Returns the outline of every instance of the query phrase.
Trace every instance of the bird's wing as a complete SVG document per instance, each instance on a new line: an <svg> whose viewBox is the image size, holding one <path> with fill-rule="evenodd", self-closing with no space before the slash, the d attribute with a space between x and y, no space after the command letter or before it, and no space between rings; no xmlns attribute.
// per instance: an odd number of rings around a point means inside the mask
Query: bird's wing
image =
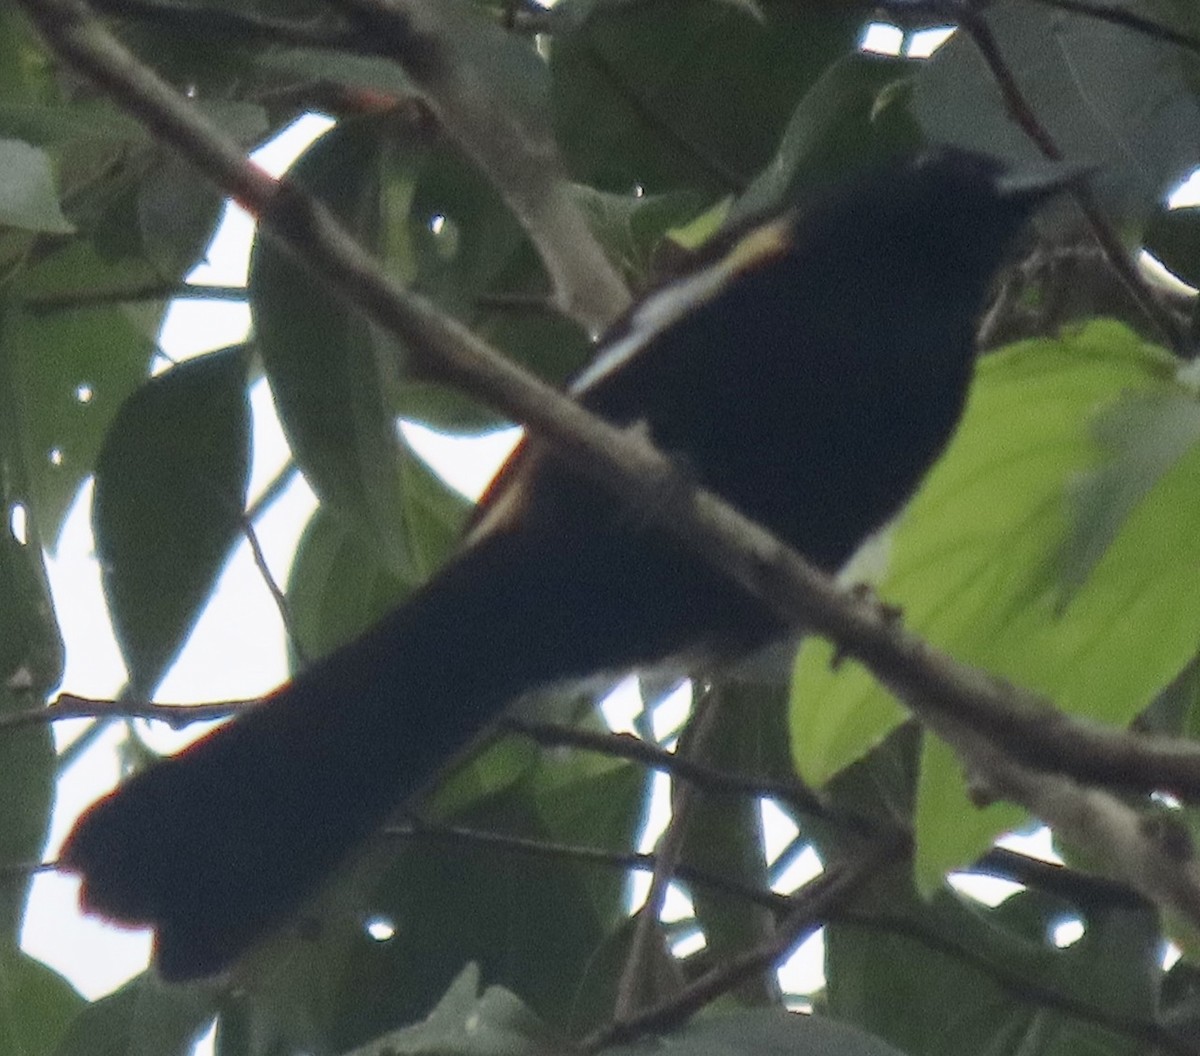
<svg viewBox="0 0 1200 1056"><path fill-rule="evenodd" d="M789 215L762 222L736 236L721 255L672 280L650 293L608 331L594 359L569 383L568 392L586 404L589 396L601 394L607 384L624 371L657 337L726 289L732 280L750 270L769 265L792 246L794 223ZM518 524L527 513L531 482L542 470L548 453L527 437L522 440L485 488L467 525L464 544L470 547L490 533Z"/></svg>

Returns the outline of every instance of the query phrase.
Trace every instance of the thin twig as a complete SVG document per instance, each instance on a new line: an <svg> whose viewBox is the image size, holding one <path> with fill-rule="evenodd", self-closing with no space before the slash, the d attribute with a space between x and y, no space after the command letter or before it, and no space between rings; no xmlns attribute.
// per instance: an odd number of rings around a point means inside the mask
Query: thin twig
<svg viewBox="0 0 1200 1056"><path fill-rule="evenodd" d="M902 850L898 844L880 844L866 849L861 856L831 865L792 896L792 910L781 922L773 938L710 970L671 998L626 1019L609 1024L584 1040L579 1047L585 1053L594 1053L609 1046L626 1042L643 1035L669 1032L713 1000L734 989L744 980L775 964L821 925L835 907L871 878L886 862Z"/></svg>
<svg viewBox="0 0 1200 1056"><path fill-rule="evenodd" d="M295 624L286 595L275 579L259 541L258 535L251 518L247 515L241 518L241 529L250 549L254 563L261 579L275 604L285 631L298 659L303 663L307 663L307 655Z"/></svg>
<svg viewBox="0 0 1200 1056"><path fill-rule="evenodd" d="M7 730L72 719L89 718L130 720L137 719L161 721L176 730L195 723L219 720L240 713L261 703L261 698L200 704L155 703L120 700L104 700L63 693L46 707L15 712L0 716L0 732Z"/></svg>
<svg viewBox="0 0 1200 1056"><path fill-rule="evenodd" d="M29 294L20 300L21 307L33 314L48 314L56 312L144 301L187 299L245 302L248 294L244 286L208 286L197 284L166 282L145 284L126 288L94 289L85 288Z"/></svg>
<svg viewBox="0 0 1200 1056"><path fill-rule="evenodd" d="M1098 866L1107 875L1131 887L1152 902L1179 914L1193 929L1200 930L1200 864L1195 857L1189 836L1176 833L1182 823L1138 810L1110 792L1082 785L1068 776L1035 770L1016 761L993 741L951 715L930 716L929 725L965 762L974 785L989 799L1004 799L1021 804L1068 842L1105 850Z"/></svg>
<svg viewBox="0 0 1200 1056"><path fill-rule="evenodd" d="M5 885L23 882L35 874L52 872L57 869L57 863L53 861L40 861L36 862L0 864L0 885Z"/></svg>
<svg viewBox="0 0 1200 1056"><path fill-rule="evenodd" d="M614 1007L614 1020L625 1020L640 1012L644 1006L642 995L648 992L656 953L660 948L660 920L669 886L680 863L685 839L696 801L695 786L676 775L672 783L669 820L657 843L656 858L649 889L636 917L627 959L618 981ZM695 704L676 753L685 759L705 757L709 739L715 727L721 702L720 694L711 691L704 694Z"/></svg>
<svg viewBox="0 0 1200 1056"><path fill-rule="evenodd" d="M656 854L630 851L612 851L600 848L560 843L431 822L423 819L415 819L410 827L391 826L383 829L383 835L403 839L430 839L479 845L533 857L558 859L604 866L616 869L653 871L658 859ZM677 867L676 878L688 884L706 887L758 905L777 913L783 913L792 905L788 896L746 885L735 880L683 864Z"/></svg>
<svg viewBox="0 0 1200 1056"><path fill-rule="evenodd" d="M969 872L1008 879L1069 901L1084 911L1096 907L1133 909L1147 906L1146 900L1125 883L1085 873L1058 863L1037 858L1003 847L995 847L980 858Z"/></svg>
<svg viewBox="0 0 1200 1056"><path fill-rule="evenodd" d="M736 774L710 767L628 734L608 733L506 717L501 720L502 727L527 737L541 745L575 747L605 755L637 761L702 786L709 792L741 793L778 799L802 813L818 817L832 817L819 795L798 780L781 781L765 777ZM858 825L867 824L863 818L843 819Z"/></svg>
<svg viewBox="0 0 1200 1056"><path fill-rule="evenodd" d="M289 457L281 469L249 506L246 510L246 517L252 522L256 522L261 515L287 490L299 472L299 468L293 458Z"/></svg>

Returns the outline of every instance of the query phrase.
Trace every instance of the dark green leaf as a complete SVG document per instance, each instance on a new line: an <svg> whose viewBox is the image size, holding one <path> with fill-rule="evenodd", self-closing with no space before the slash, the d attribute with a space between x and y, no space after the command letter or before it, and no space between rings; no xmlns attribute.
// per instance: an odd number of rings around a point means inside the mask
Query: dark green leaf
<svg viewBox="0 0 1200 1056"><path fill-rule="evenodd" d="M1139 232L1163 195L1196 162L1192 144L1200 133L1200 107L1194 93L1185 89L1185 62L1181 50L1151 34L1135 33L1103 19L1039 7L994 4L985 16L1005 64L1040 123L1065 157L1099 166L1092 184L1121 222ZM1018 162L1041 158L1036 146L1007 111L996 80L967 34L960 33L943 46L916 76L913 111L925 134L934 141L953 143Z"/></svg>
<svg viewBox="0 0 1200 1056"><path fill-rule="evenodd" d="M705 202L699 195L685 192L646 196L607 193L580 186L576 188L576 193L598 238L634 288L646 288L654 277L655 256L663 240L671 230L694 220L703 210Z"/></svg>
<svg viewBox="0 0 1200 1056"><path fill-rule="evenodd" d="M776 1010L761 1010L699 1018L677 1032L635 1045L608 1048L601 1051L609 1056L648 1056L652 1053L672 1056L676 1053L692 1056L791 1056L800 1052L808 1056L904 1056L900 1051L858 1028L824 1016L803 1015Z"/></svg>
<svg viewBox="0 0 1200 1056"><path fill-rule="evenodd" d="M147 699L182 645L211 592L234 543L239 538L249 470L249 408L246 392L246 350L237 347L191 360L148 382L122 406L106 436L96 467L93 525L106 598L134 693Z"/></svg>
<svg viewBox="0 0 1200 1056"><path fill-rule="evenodd" d="M121 404L144 379L156 348L153 341L122 307L79 308L51 313L15 307L4 315L0 339L11 364L10 389L24 438L22 444L32 512L48 545L55 541L64 516L84 480L92 471L103 436ZM22 276L18 295L30 299L116 283L146 282L152 274L141 260L108 267L87 243L77 240Z"/></svg>
<svg viewBox="0 0 1200 1056"><path fill-rule="evenodd" d="M792 112L775 154L731 208L730 222L781 212L805 201L806 194L821 193L847 172L869 168L888 155L915 146L918 136L910 121L894 116L899 107L884 108L892 120L882 119L877 112L888 88L913 71L911 62L855 52L830 65Z"/></svg>
<svg viewBox="0 0 1200 1056"><path fill-rule="evenodd" d="M472 963L462 971L423 1022L389 1033L353 1052L351 1056L439 1056L452 1052L459 1056L545 1056L561 1050L561 1044L515 994L501 987L491 986L480 992L480 970Z"/></svg>
<svg viewBox="0 0 1200 1056"><path fill-rule="evenodd" d="M62 676L63 653L36 534L23 544L13 537L11 529L15 503L3 505L4 524L0 527L0 715L38 708ZM3 731L0 743L0 834L0 863L32 863L40 861L49 826L56 769L54 749L48 725ZM30 875L21 880L10 878L0 884L0 936L15 946ZM0 464L0 483L4 482L5 472Z"/></svg>
<svg viewBox="0 0 1200 1056"><path fill-rule="evenodd" d="M623 195L639 184L652 194L688 186L710 196L743 189L774 152L789 114L826 66L853 50L870 5L766 3L759 7L707 0L682 5L613 3L605 0L566 0L555 7L555 31L550 60L559 146L575 179Z"/></svg>
<svg viewBox="0 0 1200 1056"><path fill-rule="evenodd" d="M71 1021L87 1004L68 982L49 968L32 958L16 951L6 952L0 958L0 1051L7 1056L51 1056Z"/></svg>
<svg viewBox="0 0 1200 1056"><path fill-rule="evenodd" d="M771 772L777 764L779 748L786 742L786 676L773 686L720 683L708 690L707 708L719 708L703 741L703 753L696 761L718 770L747 775ZM762 807L757 798L747 795L714 794L695 787L681 861L685 864L740 885L747 890L768 891L770 882L762 841ZM775 913L743 897L693 884L691 891L697 922L705 934L707 952L719 962L769 941L775 930ZM773 966L749 978L733 993L744 1003L758 1005L779 1003L779 989Z"/></svg>
<svg viewBox="0 0 1200 1056"><path fill-rule="evenodd" d="M468 505L410 455L403 463L405 486L401 513L413 556L414 578L398 578L365 539L356 533L347 520L319 508L302 535L291 569L287 593L291 615L305 655L312 660L361 633L398 603L444 561L451 546L457 541Z"/></svg>
<svg viewBox="0 0 1200 1056"><path fill-rule="evenodd" d="M929 902L915 893L904 865L881 871L838 916L854 918L830 923L825 933L828 1008L831 1013L882 1036L911 1054L994 1051L999 1052L1094 1053L1131 1056L1145 1049L1125 1034L1095 1027L1087 1013L1065 1015L1056 996L1133 1023L1151 1021L1156 1005L1157 982L1154 917L1149 909L1105 908L1087 914L1066 902L1033 889L1017 893L994 910L942 888ZM1052 943L1052 931L1065 918L1076 915L1084 916L1084 939L1061 950Z"/></svg>
<svg viewBox="0 0 1200 1056"><path fill-rule="evenodd" d="M161 983L149 972L127 983L114 993L88 1006L71 1023L63 1039L54 1051L54 1056L187 1056L216 1014L211 989L204 986L172 986Z"/></svg>
<svg viewBox="0 0 1200 1056"><path fill-rule="evenodd" d="M410 581L429 568L411 549L416 543L406 535L405 460L396 435L396 415L473 433L496 423L496 417L443 388L435 388L407 368L412 357L394 339L371 326L267 242L256 244L250 279L251 304L264 362L293 451L318 494L372 539L396 574ZM588 352L580 333L541 310L496 301L523 300L544 289L544 277L520 227L480 175L448 147L430 148L420 137L376 122L340 126L320 140L297 165L294 177L328 203L357 236L382 255L396 275L524 362L560 380L578 367Z"/></svg>
<svg viewBox="0 0 1200 1056"><path fill-rule="evenodd" d="M26 437L18 390L13 385L0 383L0 715L37 708L62 678L63 648L46 576L38 524L28 505L29 483L24 460ZM5 806L0 815L0 862L19 864L40 861L50 819L55 761L51 736L46 725L6 731L0 739L0 800ZM17 876L0 885L0 934L15 947L30 876ZM9 349L0 341L0 378L4 378Z"/></svg>

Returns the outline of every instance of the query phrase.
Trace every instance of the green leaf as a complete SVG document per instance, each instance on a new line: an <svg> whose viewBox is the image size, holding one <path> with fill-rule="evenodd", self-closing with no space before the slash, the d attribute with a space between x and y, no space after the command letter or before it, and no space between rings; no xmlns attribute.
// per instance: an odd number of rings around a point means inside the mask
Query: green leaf
<svg viewBox="0 0 1200 1056"><path fill-rule="evenodd" d="M253 249L248 290L257 343L283 426L294 455L322 502L353 518L398 573L406 570L407 554L397 512L403 502L396 423L387 394L385 375L396 369L377 353L370 325L272 243L259 239ZM322 200L361 238L379 230L379 146L377 134L362 124L346 124L327 132L300 158L291 177Z"/></svg>
<svg viewBox="0 0 1200 1056"><path fill-rule="evenodd" d="M223 207L222 197L205 177L198 174L192 166L175 157L166 157L140 180L136 206L142 241L147 258L155 263L163 275L172 277L186 273L201 259L211 240Z"/></svg>
<svg viewBox="0 0 1200 1056"><path fill-rule="evenodd" d="M1006 66L1042 127L1065 157L1098 166L1090 184L1122 224L1140 232L1162 195L1195 164L1191 144L1200 133L1200 104L1187 82L1190 71L1181 50L1152 34L1130 33L1126 28L1088 15L994 4L984 16ZM1005 107L996 78L967 34L958 33L916 73L912 112L928 138L1027 163L1040 157L1036 147Z"/></svg>
<svg viewBox="0 0 1200 1056"><path fill-rule="evenodd" d="M441 1056L447 1052L458 1056L545 1056L561 1050L561 1044L514 993L494 985L480 991L480 969L473 962L463 969L425 1020L408 1027L393 1031L352 1052L351 1056Z"/></svg>
<svg viewBox="0 0 1200 1056"><path fill-rule="evenodd" d="M88 1004L68 982L41 962L15 950L5 952L0 958L0 1052L8 1056L51 1056L72 1020Z"/></svg>
<svg viewBox="0 0 1200 1056"><path fill-rule="evenodd" d="M162 984L152 973L145 973L127 983L114 993L87 1006L72 1022L53 1056L184 1056L192 1052L201 1035L209 1026L216 1011L211 986L183 986Z"/></svg>
<svg viewBox="0 0 1200 1056"><path fill-rule="evenodd" d="M694 220L702 211L705 204L703 197L685 191L646 196L608 193L577 185L574 192L600 242L634 288L648 288L655 276L655 256L666 236L673 230Z"/></svg>
<svg viewBox="0 0 1200 1056"><path fill-rule="evenodd" d="M67 234L74 231L74 227L62 213L49 159L43 151L24 142L10 139L0 139L0 224L32 231L56 234Z"/></svg>
<svg viewBox="0 0 1200 1056"><path fill-rule="evenodd" d="M401 515L413 557L413 578L400 578L382 559L377 550L346 521L323 507L317 510L301 537L289 576L287 594L293 623L305 653L311 660L356 637L399 603L443 562L459 538L469 505L410 455L401 466L405 482Z"/></svg>
<svg viewBox="0 0 1200 1056"><path fill-rule="evenodd" d="M730 679L709 687L706 708L720 708L716 716L706 715L707 731L698 758L693 747L688 756L718 771L748 775L777 773L778 750L785 744L786 683L740 684ZM695 787L681 854L681 864L724 878L749 890L769 891L770 880L763 849L762 810L758 797L714 793ZM697 923L705 935L706 950L718 963L770 940L777 926L774 912L743 897L697 883L690 888ZM773 965L749 977L732 993L745 1004L779 1004L779 989Z"/></svg>
<svg viewBox="0 0 1200 1056"><path fill-rule="evenodd" d="M1045 694L1063 709L1101 721L1126 723L1178 674L1193 656L1200 633L1200 596L1180 570L1200 562L1200 533L1194 497L1200 487L1200 446L1186 447L1192 428L1190 414L1164 415L1162 436L1113 444L1113 425L1138 407L1162 408L1193 397L1174 377L1174 361L1116 323L1094 323L1060 339L1024 342L982 360L959 433L891 534L891 565L879 589L884 598L903 607L906 625L955 657ZM799 657L792 706L793 747L802 774L819 783L858 756L899 720L900 710L859 665L849 662L834 670L828 643L808 641ZM931 742L923 759L918 810L920 874L931 884L946 868L975 856L1016 817L1010 808L980 812L966 803L957 764L947 749ZM1118 495L1124 515L1114 518L1096 495ZM1096 540L1113 539L1099 556Z"/></svg>
<svg viewBox="0 0 1200 1056"><path fill-rule="evenodd" d="M63 676L63 648L45 572L41 538L28 504L29 481L25 471L25 443L19 393L10 381L13 363L10 349L0 341L0 715L38 708ZM54 750L48 725L6 731L0 742L0 853L0 862L19 864L39 861L49 825L55 770ZM30 875L0 885L0 935L15 946Z"/></svg>
<svg viewBox="0 0 1200 1056"><path fill-rule="evenodd" d="M910 1053L1041 1052L1065 1055L1082 1052L1134 1056L1145 1051L1140 1041L1096 1027L1086 1016L1061 1013L1051 994L1132 1022L1153 1021L1157 1005L1158 955L1154 912L1147 907L1101 906L1089 912L1034 888L1018 892L993 909L944 888L928 901L917 893L903 864L880 871L864 888L825 931L827 998L830 1013L875 1033ZM1051 941L1057 923L1074 916L1083 917L1084 937L1062 950Z"/></svg>
<svg viewBox="0 0 1200 1056"><path fill-rule="evenodd" d="M1068 496L1073 507L1072 528L1064 546L1060 575L1064 589L1060 604L1065 606L1096 569L1124 527L1141 515L1152 519L1142 530L1148 541L1172 530L1173 505L1166 502L1163 491L1173 471L1187 472L1185 458L1192 457L1200 439L1200 401L1193 392L1166 386L1143 392L1124 392L1111 406L1093 416L1093 433L1103 453L1103 462L1073 482ZM1155 574L1154 566L1143 560L1152 557L1153 551L1128 555L1148 577ZM1151 491L1159 491L1151 501Z"/></svg>
<svg viewBox="0 0 1200 1056"><path fill-rule="evenodd" d="M161 151L138 182L135 207L144 255L167 278L182 277L203 259L224 210L224 196L194 165L172 152ZM249 146L260 140L270 130L262 107L249 103L202 101L198 105L205 118L239 143Z"/></svg>
<svg viewBox="0 0 1200 1056"><path fill-rule="evenodd" d="M3 506L5 524L0 529L0 715L31 710L42 705L47 694L62 679L63 651L36 535L23 544L14 538L8 523L14 507L7 502ZM5 731L0 740L0 801L5 805L0 815L0 862L14 864L39 862L49 827L56 770L55 752L48 724ZM0 934L15 945L31 875L7 879L0 887Z"/></svg>
<svg viewBox="0 0 1200 1056"><path fill-rule="evenodd" d="M54 62L31 27L24 13L12 6L6 6L0 10L0 98L27 103L44 102L58 98L58 86Z"/></svg>
<svg viewBox="0 0 1200 1056"><path fill-rule="evenodd" d="M600 1050L608 1056L648 1056L652 1053L668 1056L791 1056L802 1052L806 1056L903 1056L898 1049L856 1027L829 1017L791 1013L776 1009L699 1017L678 1031L633 1045L612 1047Z"/></svg>
<svg viewBox="0 0 1200 1056"><path fill-rule="evenodd" d="M428 381L407 367L413 358L396 340L364 320L268 242L258 242L253 255L249 292L258 341L279 412L296 458L319 496L375 545L396 576L413 582L429 570L419 542L408 535L408 458L397 437L396 415L462 431L477 431L496 422L495 415ZM381 255L393 274L538 372L560 381L583 362L589 350L581 332L526 301L546 283L522 229L483 178L454 151L373 121L343 124L321 138L299 162L293 176L327 203L361 240Z"/></svg>
<svg viewBox="0 0 1200 1056"><path fill-rule="evenodd" d="M407 98L414 92L412 81L402 69L390 58L368 55L358 55L341 50L331 51L314 48L274 48L262 50L255 58L256 70L276 81L300 81L318 84L331 84L367 92L376 100L382 102Z"/></svg>
<svg viewBox="0 0 1200 1056"><path fill-rule="evenodd" d="M107 435L96 466L93 525L105 592L117 639L130 675L132 693L148 698L181 647L210 594L232 546L240 536L249 468L249 407L246 390L247 353L242 346L192 359L149 381L122 405Z"/></svg>
<svg viewBox="0 0 1200 1056"><path fill-rule="evenodd" d="M914 146L918 138L910 120L881 121L876 112L888 89L912 71L907 61L856 52L845 56L828 67L792 112L773 158L758 174L735 203L729 220L735 221L773 214L804 202L814 193L822 193L848 172L869 168L889 155ZM891 116L902 108L889 106L885 112Z"/></svg>
<svg viewBox="0 0 1200 1056"><path fill-rule="evenodd" d="M771 157L790 112L823 69L837 57L852 52L868 9L854 5L763 5L761 15L743 5L714 0L675 5L610 3L603 0L566 0L554 7L555 26L550 61L558 143L574 178L610 192L630 193L636 184L653 194L686 187L710 197L742 189Z"/></svg>
<svg viewBox="0 0 1200 1056"><path fill-rule="evenodd" d="M86 477L92 472L102 439L123 401L143 382L156 349L153 341L126 311L116 306L82 308L52 313L14 306L0 319L0 348L11 364L10 384L16 418L22 431L22 451L32 513L47 544L53 545L68 508ZM108 284L145 282L151 274L142 261L108 267L91 245L79 239L22 274L16 290L21 300Z"/></svg>

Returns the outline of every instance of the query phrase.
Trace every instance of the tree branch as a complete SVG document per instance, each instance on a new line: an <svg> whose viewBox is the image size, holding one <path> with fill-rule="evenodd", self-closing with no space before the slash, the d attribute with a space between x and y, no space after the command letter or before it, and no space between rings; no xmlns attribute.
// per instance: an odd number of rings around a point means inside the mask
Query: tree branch
<svg viewBox="0 0 1200 1056"><path fill-rule="evenodd" d="M709 792L739 793L776 798L804 814L843 821L862 832L868 824L864 819L831 813L819 795L798 779L783 781L762 777L729 773L681 756L633 735L598 732L559 725L533 722L506 716L500 720L501 727L523 735L540 745L573 747L609 756L630 759L694 783Z"/></svg>
<svg viewBox="0 0 1200 1056"><path fill-rule="evenodd" d="M24 309L35 314L42 314L142 301L187 299L233 301L245 302L248 294L244 286L216 286L171 282L158 282L124 288L96 289L85 288L31 294L24 297L19 302Z"/></svg>
<svg viewBox="0 0 1200 1056"><path fill-rule="evenodd" d="M0 734L8 730L70 719L95 718L130 720L139 719L162 721L175 730L198 722L213 721L229 717L261 703L261 698L245 700L215 702L203 704L141 703L124 700L103 700L64 693L46 707L8 713L0 716Z"/></svg>
<svg viewBox="0 0 1200 1056"><path fill-rule="evenodd" d="M394 838L411 840L424 839L491 847L504 851L533 857L573 861L618 869L653 871L658 859L657 854L626 851L611 851L606 849L531 839L507 834L431 822L424 819L414 819L412 827L390 826L383 830L383 835ZM776 913L784 913L791 905L790 897L772 891L755 888L708 871L681 864L675 870L676 878L687 884L707 887L761 906Z"/></svg>
<svg viewBox="0 0 1200 1056"><path fill-rule="evenodd" d="M1155 904L1175 910L1194 932L1200 933L1200 867L1187 829L1173 819L1152 817L1128 805L1108 791L1084 786L1059 773L1035 770L1016 761L987 738L950 715L932 717L928 725L954 748L988 796L1022 804L1063 838L1086 848L1104 848L1104 856L1097 856L1099 870L1145 896Z"/></svg>
<svg viewBox="0 0 1200 1056"><path fill-rule="evenodd" d="M527 100L505 90L508 77L503 30L479 18L468 21L458 8L424 0L337 0L339 4L375 43L377 53L395 60L419 88L445 128L488 177L529 233L550 275L555 303L595 335L602 331L629 305L630 294L598 243L571 191L541 99Z"/></svg>

